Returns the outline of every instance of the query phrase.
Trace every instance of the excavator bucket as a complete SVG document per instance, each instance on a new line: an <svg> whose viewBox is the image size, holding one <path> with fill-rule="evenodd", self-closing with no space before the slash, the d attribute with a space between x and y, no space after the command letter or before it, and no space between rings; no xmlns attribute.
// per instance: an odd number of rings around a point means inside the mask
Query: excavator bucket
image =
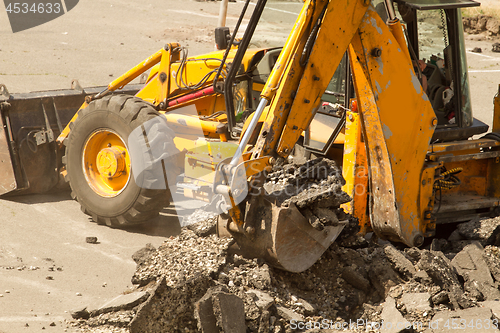
<svg viewBox="0 0 500 333"><path fill-rule="evenodd" d="M335 240L348 222L339 220L335 225L326 226L320 230L312 226L310 222L298 209L295 204L291 204L287 207L280 207L262 196L258 196L251 199L245 220L247 224L254 225L255 231L252 236L234 232L231 233L244 255L249 257L262 258L275 267L292 272L302 272L312 266ZM220 219L219 230L226 227L225 220Z"/></svg>
<svg viewBox="0 0 500 333"><path fill-rule="evenodd" d="M53 188L59 183L62 153L56 140L61 133L84 102L86 96L94 95L107 87L81 88L77 82L73 80L72 89L15 94L10 94L4 84L0 86L0 121L3 129L0 133L0 195L11 194L43 193ZM141 85L128 85L119 93L134 94L140 89Z"/></svg>

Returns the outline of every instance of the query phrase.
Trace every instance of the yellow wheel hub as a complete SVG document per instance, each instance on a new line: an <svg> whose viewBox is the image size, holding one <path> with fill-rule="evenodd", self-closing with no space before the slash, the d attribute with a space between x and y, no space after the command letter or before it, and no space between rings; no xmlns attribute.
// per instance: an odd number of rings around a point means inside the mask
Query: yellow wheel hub
<svg viewBox="0 0 500 333"><path fill-rule="evenodd" d="M106 176L106 175L110 178L120 176L125 169L125 162L126 150L124 150L120 147L112 147L108 148L105 148L99 151L96 162L99 174Z"/></svg>
<svg viewBox="0 0 500 333"><path fill-rule="evenodd" d="M126 146L122 138L116 133L108 129L101 129L94 132L87 140L84 147L82 159L82 165L86 180L91 188L99 195L105 197L113 197L122 192L127 185L130 179L130 170L131 166L130 159Z"/></svg>

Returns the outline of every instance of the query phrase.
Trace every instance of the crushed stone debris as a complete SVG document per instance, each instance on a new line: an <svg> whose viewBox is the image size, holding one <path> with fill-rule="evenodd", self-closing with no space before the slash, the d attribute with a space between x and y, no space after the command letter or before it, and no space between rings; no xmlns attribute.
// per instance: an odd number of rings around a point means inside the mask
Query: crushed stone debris
<svg viewBox="0 0 500 333"><path fill-rule="evenodd" d="M198 236L207 236L216 233L216 224L218 215L212 212L206 211L202 209L197 209L193 214L183 217L182 225L187 227L188 229L192 231Z"/></svg>
<svg viewBox="0 0 500 333"><path fill-rule="evenodd" d="M147 259L143 263L139 264L137 269L132 278L132 283L143 286L153 281L158 283L161 276L165 278L167 285L173 287L191 277L200 274L209 275L218 271L221 265L226 262L226 254L228 247L233 243L232 239L226 238L219 238L215 235L211 235L205 238L196 236L194 232L188 229L183 229L180 235L168 239Z"/></svg>
<svg viewBox="0 0 500 333"><path fill-rule="evenodd" d="M342 187L345 183L340 170L334 161L324 158L317 158L301 164L291 163L283 165L279 164L273 167L273 171L267 175L266 182L263 187L265 191L265 196L272 202L281 207L287 207L294 204L304 216L308 219L310 224L315 228L319 230L323 230L325 226L336 225L347 217L340 205L350 201L351 199L346 193L342 191Z"/></svg>
<svg viewBox="0 0 500 333"><path fill-rule="evenodd" d="M415 273L409 274L392 263L383 248L388 246L372 242L361 248L342 247L335 243L328 249L319 261L303 273L292 273L273 268L260 259L248 259L228 251L231 240L217 238L213 235L205 238L197 236L190 230L184 230L180 235L169 239L138 266L134 276L137 289L153 290L153 297L133 310L108 313L75 322L85 332L198 332L198 324L194 314L194 305L214 286L224 287L224 292L236 295L243 301L247 332L293 332L291 318L306 323L327 321L331 324L353 321L380 323L385 302L389 298L394 299L396 309L410 323L422 323L421 329L414 332L425 332L432 317L439 313L477 307L487 298L483 295L468 291L448 258L441 252L413 248L404 250L395 247L390 250L397 251L413 265ZM493 257L494 264L498 267L499 248L490 244L483 252L483 258ZM149 325L146 330L132 326L131 322L142 314L141 326ZM351 332L366 332L366 326L355 327ZM498 289L498 277L493 274L494 286ZM448 253L450 257L458 253ZM174 312L178 316L170 316Z"/></svg>
<svg viewBox="0 0 500 333"><path fill-rule="evenodd" d="M110 312L93 317L66 322L67 327L77 328L82 332L222 332L232 322L238 323L245 322L246 332L266 333L293 332L320 332L328 330L310 330L320 323L334 332L382 332L375 325L396 317L414 325L411 332L442 333L443 326L436 330L429 326L435 318L460 316L465 309L482 309L489 299L488 291L499 291L500 275L500 250L496 233L500 218L461 223L457 229L460 235L456 240L440 239L421 248L409 248L379 240L375 235L359 236L354 222L345 230L312 267L302 273L291 273L274 268L261 259L248 259L232 251L234 244L233 239L197 232L185 226L179 235L168 239L156 249L149 245L134 255L137 267L132 279L136 291L148 291L150 298L131 310ZM303 171L318 165L335 168L332 164L323 160L315 160L304 169L296 166L285 166L282 173L275 171L268 176L267 193L275 195L280 204L295 203L298 207L300 200L286 196L279 191L292 183L301 193L316 190L314 184L342 185L343 180L324 173L315 173L317 177L303 176ZM473 276L480 276L489 286L475 285L469 279ZM315 211L311 207L325 201L321 196L316 198L303 208ZM499 319L492 310L480 312L490 314L488 318L476 318L485 322ZM336 330L342 323L358 323L345 330ZM230 306L239 307L243 304L244 311L229 311ZM206 225L215 224L215 217L207 217ZM470 264L467 258L478 261L481 256L481 265ZM334 189L335 198L343 196L342 192ZM304 323L304 329L298 331L296 323ZM234 326L233 332L239 332L242 328ZM286 173L293 176L279 178ZM312 196L304 195L305 201Z"/></svg>

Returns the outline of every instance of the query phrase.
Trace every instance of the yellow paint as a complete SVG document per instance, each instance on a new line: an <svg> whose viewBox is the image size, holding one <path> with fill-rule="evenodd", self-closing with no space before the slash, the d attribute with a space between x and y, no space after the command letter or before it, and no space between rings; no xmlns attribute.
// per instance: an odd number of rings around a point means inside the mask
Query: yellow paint
<svg viewBox="0 0 500 333"><path fill-rule="evenodd" d="M232 207L228 212L230 216L232 221L236 224L239 229L242 230L243 224L244 224L243 215L239 207L234 201L234 200L231 195L229 197L231 201L231 207Z"/></svg>
<svg viewBox="0 0 500 333"><path fill-rule="evenodd" d="M196 116L187 115L172 113L164 113L165 118L167 119L168 125L171 129L175 132L176 136L196 135L199 136L202 134L206 137L220 138L217 132L224 133L221 128L226 128L226 124L217 121L207 120L202 120Z"/></svg>
<svg viewBox="0 0 500 333"><path fill-rule="evenodd" d="M353 200L340 206L349 213L354 215L358 220L360 227L360 233L365 234L369 228L369 218L367 214L368 194L368 172L365 146L362 140L362 132L361 123L358 113L347 111L346 118L344 151L342 167L342 173L346 183L342 189L351 196Z"/></svg>
<svg viewBox="0 0 500 333"><path fill-rule="evenodd" d="M242 162L243 167L244 165L246 176L247 178L251 177L263 171L264 170L270 171L270 168L273 166L270 164L271 158L270 156L266 156L261 158L248 160Z"/></svg>
<svg viewBox="0 0 500 333"><path fill-rule="evenodd" d="M70 125L76 120L78 116L78 112L76 112L73 116L69 123L66 126L58 137L57 140L59 146L62 146L65 139L66 139L70 132ZM85 102L84 102L78 111L83 109L87 107L89 105Z"/></svg>
<svg viewBox="0 0 500 333"><path fill-rule="evenodd" d="M368 7L359 3L355 6L343 1L330 1L328 5L324 18L313 48L298 85L286 87L289 92L296 91L294 100L289 113L287 121L281 134L280 140L276 149L277 153L284 157L290 153L301 134L310 124L313 112L320 104L321 98L333 75L343 57L346 50L357 30ZM338 19L338 13L342 13L342 20Z"/></svg>
<svg viewBox="0 0 500 333"><path fill-rule="evenodd" d="M497 140L483 139L476 140L467 140L434 144L430 148L431 152L428 153L427 157L429 161L434 161L441 164L448 170L459 168L464 169L456 175L460 181L460 185L452 188L443 190L439 195L443 197L457 195L472 195L485 198L500 197L500 158L496 157L491 157L485 158L490 151L496 151L500 144ZM442 158L453 159L456 161L443 163ZM480 200L476 199L477 203L480 204Z"/></svg>
<svg viewBox="0 0 500 333"><path fill-rule="evenodd" d="M187 140L183 144L190 143L191 145L186 154L185 165L184 171L185 175L184 181L188 183L200 186L205 186L206 188L199 191L194 191L190 189L184 189L184 196L202 200L209 201L212 196L212 187L214 182L216 166L222 161L234 155L238 147L235 143L225 142L215 142L204 139L199 139L195 140Z"/></svg>
<svg viewBox="0 0 500 333"><path fill-rule="evenodd" d="M356 167L358 148L362 144L361 139L361 133L359 125L358 113L348 112L348 117L346 117L344 150L342 168L342 174L346 182L342 189L346 193L353 197L355 187ZM353 214L353 201L343 204L341 207L349 213Z"/></svg>
<svg viewBox="0 0 500 333"><path fill-rule="evenodd" d="M435 204L435 199L433 190L434 178L435 172L439 165L435 163L426 163L422 172L421 180L420 181L421 185L419 201L419 215L422 216L422 220L419 224L419 230L427 237L434 236L435 228L435 217L430 213L433 211Z"/></svg>
<svg viewBox="0 0 500 333"><path fill-rule="evenodd" d="M252 85L252 90L256 91L260 93L263 89L264 88L264 84L260 83L253 82Z"/></svg>
<svg viewBox="0 0 500 333"><path fill-rule="evenodd" d="M159 62L164 52L164 49L161 49L122 75L108 84L108 91L115 91L116 89L120 89L124 86L129 83L140 75L148 70Z"/></svg>
<svg viewBox="0 0 500 333"><path fill-rule="evenodd" d="M319 17L320 12L319 8L315 10L315 6L320 7L325 5L325 0L314 3L310 0L305 0L304 4L279 56L267 80L261 93L261 97L265 98L269 100L275 95L277 88L284 85L279 81L282 79L282 75L290 65L291 57L296 58L293 60L298 61L297 55L294 53L303 48L310 23ZM301 72L297 72L298 75Z"/></svg>
<svg viewBox="0 0 500 333"><path fill-rule="evenodd" d="M124 140L115 132L108 130L96 130L87 140L82 151L83 169L85 177L89 185L95 193L103 197L115 197L126 187L130 179L131 162Z"/></svg>
<svg viewBox="0 0 500 333"><path fill-rule="evenodd" d="M220 65L224 51L218 51L196 56L189 57L185 63L183 70L180 72L180 61L178 60L181 55L181 50L178 48L174 48L175 52L175 59L171 59L168 55L174 51L163 51L162 59L159 65L153 67L148 77L146 85L137 95L139 97L156 105L160 102L165 100L169 101L197 91L199 89L186 89L184 83L189 86L194 85L201 81L209 72L214 71L210 78L203 87L210 87L216 71ZM219 94L211 96L205 96L195 100L200 115L209 115L225 109L224 98ZM242 61L242 66L245 71L248 70L253 58L266 50L262 49L248 49ZM167 73L168 90L164 91L164 87L159 80L160 73ZM232 49L229 54L227 61L231 62L232 59L236 53L236 49ZM181 105L191 104L195 102L194 100ZM171 108L176 110L177 106Z"/></svg>
<svg viewBox="0 0 500 333"><path fill-rule="evenodd" d="M367 152L367 156L370 162L368 171L369 175L370 189L370 218L372 227L376 234L380 237L393 240L399 240L402 236L398 205L396 204L395 189L393 177L393 171L390 162L389 153L384 135L379 112L373 91L367 77L366 77L358 57L356 57L355 52L361 42L358 35L354 37L352 46L349 50L354 84L356 88L356 94L358 102L358 108L363 120L363 131L365 135L365 143Z"/></svg>
<svg viewBox="0 0 500 333"><path fill-rule="evenodd" d="M500 159L491 159L488 161L487 172L487 190L488 195L496 197L500 197ZM492 130L496 132L500 131L500 84L498 91L494 98L494 105L493 126Z"/></svg>
<svg viewBox="0 0 500 333"><path fill-rule="evenodd" d="M165 100L170 100L194 92L194 90L180 90L171 76L179 71L179 44L175 43L170 43L167 50L161 49L119 77L108 84L108 90L113 91L121 88L146 71L151 69L147 82L143 88L135 95L145 101L155 105ZM210 53L187 58L185 70L181 73L186 84L193 84L199 82L209 71L218 69L221 61L213 59L222 59L224 51L217 51ZM204 96L171 108L168 110L175 110L181 107L192 104L196 105L198 115L207 116L219 111L225 111L224 97L220 94L215 94L210 96ZM259 56L266 49L250 49L246 53L242 61L242 65L245 71L249 69L254 57ZM70 133L70 124L74 122L78 116L77 112L63 130L57 139L58 144L62 146L64 140ZM228 137L224 134L218 134L212 132L207 134L210 137L217 137L226 142ZM167 78L163 84L159 78L161 71L167 75ZM233 58L236 52L236 48L229 53L228 61ZM212 81L208 80L205 87L211 86ZM218 117L218 121L226 121L225 118ZM80 109L84 108L89 104L83 103Z"/></svg>
<svg viewBox="0 0 500 333"><path fill-rule="evenodd" d="M212 94L214 95L200 97L191 101L180 104L174 107L174 106L168 109L174 111L181 107L188 106L186 105L194 104L196 107L198 115L203 116L207 116L219 111L225 111L225 103L224 98L222 94ZM226 119L223 121L227 121L227 117Z"/></svg>
<svg viewBox="0 0 500 333"><path fill-rule="evenodd" d="M127 151L120 147L111 147L109 148L105 148L99 151L96 161L97 167L98 172L109 177L116 177L122 174L125 169L125 156Z"/></svg>
<svg viewBox="0 0 500 333"><path fill-rule="evenodd" d="M273 153L287 119L293 99L294 94L299 83L304 68L300 64L301 50L303 49L309 35L307 28L310 22L318 19L320 13L320 9L313 11L314 7L310 0L306 0L284 48L280 54L268 80L263 94L266 98L275 95L271 100L270 107L264 112L267 116L261 130L255 146L253 157L264 156ZM324 6L326 2L323 0L316 2L318 8ZM278 77L281 81L278 83Z"/></svg>
<svg viewBox="0 0 500 333"><path fill-rule="evenodd" d="M498 147L500 143L491 144L490 140L473 140L428 146L436 124L434 112L415 75L400 22L389 22L389 27L381 20L367 1L345 1L307 0L265 86L254 83L252 89L263 90L261 95L271 101L259 120L263 129L252 138L253 159L247 151L243 164L248 178L270 167L270 155L276 153L284 157L289 154L303 131L310 125L322 94L349 44L360 115L354 112L347 112L345 137L339 136L335 143L344 143L343 170L346 183L344 189L354 200L343 207L359 219L363 233L369 228L368 205L373 203L371 226L379 235L411 245L413 237L419 233L429 235L435 227L435 220L430 214L435 206L434 177L440 157L450 154L458 157L481 152L483 147ZM167 120L176 130L175 145L186 152L184 181L200 188L199 190L185 189L185 195L209 201L212 195L216 166L234 154L237 144L197 139L202 135L211 139L227 141L227 133L220 133L220 125L228 121L224 115L205 121L197 117L211 115L226 108L221 94L213 94L168 108L164 114ZM171 43L167 49L160 50L109 84L108 90L119 89L146 70L152 68L146 84L137 96L155 105L173 100L193 92L180 82L180 77L188 86L197 83L209 72L218 68L223 54L221 51L189 58L181 72L179 44ZM130 162L123 139L112 131L98 130L88 140L83 152L85 176L94 191L104 197L117 196L126 186L130 177ZM470 194L500 197L500 160L496 158L444 163L445 168L463 167L464 171L460 174L461 185L444 194ZM309 36L311 24L317 20L325 5L327 10L314 46L306 64L301 64L302 50ZM314 122L313 140L325 141L333 129ZM494 99L494 130L500 130L500 95ZM178 115L169 112L192 104L196 106L196 115ZM248 70L253 58L264 50L248 50L243 61L243 70ZM238 226L243 226L242 214L237 205L229 213ZM71 130L66 126L57 140L60 145ZM374 48L381 51L381 57L372 56ZM228 59L232 59L237 49L233 48ZM212 85L209 79L205 87ZM342 12L342 20L337 19Z"/></svg>
<svg viewBox="0 0 500 333"><path fill-rule="evenodd" d="M388 26L395 39L399 45L399 50L406 55L408 61L411 61L410 53L409 52L405 35L401 22L396 18L395 20L391 21L388 22Z"/></svg>
<svg viewBox="0 0 500 333"><path fill-rule="evenodd" d="M500 131L500 83L499 86L497 93L494 97L494 107L493 124L492 131Z"/></svg>
<svg viewBox="0 0 500 333"><path fill-rule="evenodd" d="M448 171L457 167L463 168L463 171L458 174L457 175L461 182L460 186L454 188L446 191L448 193L473 194L482 196L487 195L486 190L488 170L488 160L484 159L485 160L470 160L458 162L446 163L444 165Z"/></svg>
<svg viewBox="0 0 500 333"><path fill-rule="evenodd" d="M434 131L432 121L436 116L413 70L412 64L405 53L399 51L400 45L394 42L388 42L395 39L385 24L371 7L359 28L359 37L353 39L354 54L351 52L351 59L359 58L365 77L369 78L369 84L376 98L382 133L382 139L387 147L393 181L396 201L392 204L397 206L400 224L400 230L393 230L393 237L410 245L413 239L423 228L423 217L418 205L421 188L421 175L430 141ZM381 49L381 57L373 57L371 51L376 48ZM370 171L374 170L373 155L370 159ZM372 124L364 119L366 131ZM364 88L357 82L357 90ZM374 139L367 135L367 140ZM374 220L371 225L375 229Z"/></svg>
<svg viewBox="0 0 500 333"><path fill-rule="evenodd" d="M481 149L493 147L500 147L500 142L487 139L479 139L477 140L467 140L451 142L446 142L442 143L432 144L429 148L430 152L429 157L431 160L435 160L442 156L459 152L458 154L462 154L466 151L473 152L477 152Z"/></svg>
<svg viewBox="0 0 500 333"><path fill-rule="evenodd" d="M158 73L155 78L148 85L156 86L156 93L155 98L153 104L157 105L161 102L166 102L166 100L170 94L170 88L173 84L172 83L172 78L170 74L171 68L172 63L180 59L180 53L179 44L175 43L170 43L172 44L168 44L167 50L162 48L161 60L160 65L158 69ZM138 92L137 96L140 97Z"/></svg>

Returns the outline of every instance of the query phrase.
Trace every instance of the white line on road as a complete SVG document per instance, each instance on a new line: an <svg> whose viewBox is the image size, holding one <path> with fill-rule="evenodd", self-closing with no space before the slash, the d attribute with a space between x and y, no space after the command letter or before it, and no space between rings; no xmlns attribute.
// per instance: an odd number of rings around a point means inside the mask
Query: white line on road
<svg viewBox="0 0 500 333"><path fill-rule="evenodd" d="M20 277L12 276L8 276L5 274L1 274L2 282L9 281L9 282L13 282L27 286L33 287L39 290L55 292L59 292L61 289L53 286L55 285L47 283L43 283Z"/></svg>
<svg viewBox="0 0 500 333"><path fill-rule="evenodd" d="M272 10L285 13L290 14L297 16L300 13L292 12L288 11L274 8L270 7L266 7L266 9ZM250 4L255 6L257 4L253 3L250 3ZM243 1L239 1L237 2L244 3L244 1Z"/></svg>
<svg viewBox="0 0 500 333"><path fill-rule="evenodd" d="M105 251L90 248L75 244L65 243L64 244L80 250L88 251L92 251L100 254L114 260L130 265L135 265L135 262L131 259L126 259L122 258L117 255L105 252Z"/></svg>
<svg viewBox="0 0 500 333"><path fill-rule="evenodd" d="M483 54L469 51L465 51L469 54L475 55L491 59L500 60L500 57L496 57Z"/></svg>
<svg viewBox="0 0 500 333"><path fill-rule="evenodd" d="M3 322L50 322L61 321L66 319L65 317L59 316L43 317L39 316L35 317L31 316L0 316L0 321Z"/></svg>
<svg viewBox="0 0 500 333"><path fill-rule="evenodd" d="M204 17L211 18L218 18L218 15L208 14L204 14L186 10L167 9L168 11L183 14L187 14ZM227 19L231 19L236 20L236 19L231 17L227 17Z"/></svg>
<svg viewBox="0 0 500 333"><path fill-rule="evenodd" d="M500 72L500 69L496 70L468 70L469 73L491 73Z"/></svg>

